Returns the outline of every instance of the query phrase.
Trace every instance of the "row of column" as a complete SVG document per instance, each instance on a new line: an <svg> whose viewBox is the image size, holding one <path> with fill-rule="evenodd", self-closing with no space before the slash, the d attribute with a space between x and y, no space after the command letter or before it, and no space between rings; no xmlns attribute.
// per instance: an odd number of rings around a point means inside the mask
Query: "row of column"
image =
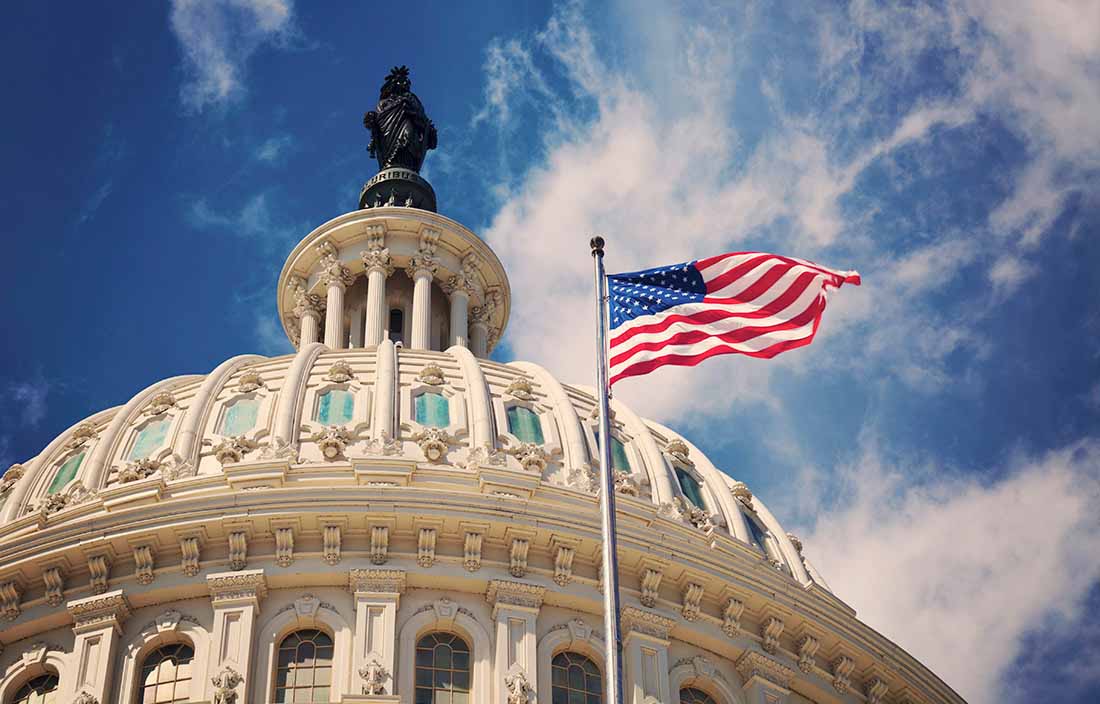
<svg viewBox="0 0 1100 704"><path fill-rule="evenodd" d="M493 306L485 305L476 308L470 317L469 302L474 286L475 263L471 254L464 259L461 272L451 277L444 287L450 298L450 344L470 347L475 356L486 357L488 349L488 319ZM413 297L409 348L427 350L430 346L430 326L432 303L432 284L439 264L434 252L434 240L428 235L422 237L420 250L411 258L407 273L413 281ZM387 248L381 245L381 240L372 238L362 255L367 277L367 295L364 346L374 346L381 342L387 329L386 281L394 271ZM321 245L323 270L321 280L326 289L324 343L332 349L342 348L344 339L343 319L345 291L355 280L349 269L340 263L335 249L328 242ZM321 315L321 302L318 297L305 292L304 285L298 289L295 311L300 321L300 346L317 341Z"/></svg>

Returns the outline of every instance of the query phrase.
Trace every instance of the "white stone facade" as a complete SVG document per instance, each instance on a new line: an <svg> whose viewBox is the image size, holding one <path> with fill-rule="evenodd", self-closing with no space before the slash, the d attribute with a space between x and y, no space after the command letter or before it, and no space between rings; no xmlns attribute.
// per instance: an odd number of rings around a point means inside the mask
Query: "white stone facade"
<svg viewBox="0 0 1100 704"><path fill-rule="evenodd" d="M507 321L509 286L500 263L484 243L452 220L414 209L376 208L339 217L310 234L291 255L280 279L280 314L299 351L285 357L238 356L205 375L170 378L68 429L33 459L6 472L0 490L0 704L38 676L57 676L57 702L141 702L144 663L161 646L184 643L192 653L188 702L257 704L275 702L280 646L291 633L318 632L332 645L325 702L415 702L417 643L428 633L456 634L470 651L469 703L551 702L553 659L566 651L603 663L594 397L586 389L564 384L529 362L501 364L485 358ZM716 467L686 439L615 402L613 413L627 698L633 704L680 702L681 689L699 690L718 704L962 702L958 696L912 657L862 623L825 583L759 498ZM400 344L395 345L385 321L395 305L404 311Z"/></svg>

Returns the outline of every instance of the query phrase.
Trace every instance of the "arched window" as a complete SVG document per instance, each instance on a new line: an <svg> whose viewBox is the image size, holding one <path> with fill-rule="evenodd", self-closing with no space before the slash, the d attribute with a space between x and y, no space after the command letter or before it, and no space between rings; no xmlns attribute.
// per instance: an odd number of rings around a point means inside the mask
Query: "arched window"
<svg viewBox="0 0 1100 704"><path fill-rule="evenodd" d="M71 482L75 476L85 456L85 452L82 451L66 460L57 471L47 490L47 494L53 494L58 492Z"/></svg>
<svg viewBox="0 0 1100 704"><path fill-rule="evenodd" d="M701 487L695 477L685 470L679 467L674 468L674 469L680 488L687 499L698 508L703 509L707 509L703 499Z"/></svg>
<svg viewBox="0 0 1100 704"><path fill-rule="evenodd" d="M403 341L403 311L399 308L394 308L389 311L388 326L389 339L396 344Z"/></svg>
<svg viewBox="0 0 1100 704"><path fill-rule="evenodd" d="M464 640L451 633L436 632L423 636L417 643L415 659L415 704L469 704L470 698L471 664L470 648Z"/></svg>
<svg viewBox="0 0 1100 704"><path fill-rule="evenodd" d="M142 664L140 686L140 691L137 698L137 704L158 704L189 701L192 675L193 648L184 642L161 647L149 653Z"/></svg>
<svg viewBox="0 0 1100 704"><path fill-rule="evenodd" d="M571 652L561 652L553 658L551 669L551 704L602 704L602 677L599 669L593 661L585 656Z"/></svg>
<svg viewBox="0 0 1100 704"><path fill-rule="evenodd" d="M332 677L333 641L329 635L316 629L307 629L292 633L284 638L279 646L275 688L275 704L303 702L329 702Z"/></svg>
<svg viewBox="0 0 1100 704"><path fill-rule="evenodd" d="M226 406L219 434L226 436L239 436L253 429L257 422L260 403L259 399L253 398L239 398Z"/></svg>
<svg viewBox="0 0 1100 704"><path fill-rule="evenodd" d="M35 678L25 684L16 691L10 704L53 704L56 700L58 685L58 679L57 675L50 673Z"/></svg>
<svg viewBox="0 0 1100 704"><path fill-rule="evenodd" d="M354 409L354 393L341 389L332 389L319 395L315 420L324 425L342 425L352 421Z"/></svg>
<svg viewBox="0 0 1100 704"><path fill-rule="evenodd" d="M164 419L149 422L138 434L128 458L131 461L143 459L149 456L154 451L161 447L165 440L171 423L171 418L162 418Z"/></svg>
<svg viewBox="0 0 1100 704"><path fill-rule="evenodd" d="M434 392L423 392L416 396L414 413L416 422L424 426L444 428L450 426L449 404L447 399L441 394Z"/></svg>
<svg viewBox="0 0 1100 704"><path fill-rule="evenodd" d="M680 690L680 704L716 704L715 700L708 694L698 689L688 687Z"/></svg>
<svg viewBox="0 0 1100 704"><path fill-rule="evenodd" d="M630 464L626 453L625 446L618 438L612 436L611 441L611 461L613 469L629 473L631 472ZM597 448L599 448L601 441L600 434L597 430L594 434ZM595 460L599 461L598 454Z"/></svg>
<svg viewBox="0 0 1100 704"><path fill-rule="evenodd" d="M507 410L508 431L514 435L522 442L528 442L541 445L545 442L541 426L541 422L537 413L523 406L511 406Z"/></svg>

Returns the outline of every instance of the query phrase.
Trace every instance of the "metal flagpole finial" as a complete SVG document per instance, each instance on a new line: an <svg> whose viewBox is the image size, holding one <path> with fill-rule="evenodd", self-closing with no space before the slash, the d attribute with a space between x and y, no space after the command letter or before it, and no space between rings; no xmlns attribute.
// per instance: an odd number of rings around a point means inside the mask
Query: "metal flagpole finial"
<svg viewBox="0 0 1100 704"><path fill-rule="evenodd" d="M599 236L595 236L589 241L593 256L603 256L604 252L603 248L605 243L603 238Z"/></svg>

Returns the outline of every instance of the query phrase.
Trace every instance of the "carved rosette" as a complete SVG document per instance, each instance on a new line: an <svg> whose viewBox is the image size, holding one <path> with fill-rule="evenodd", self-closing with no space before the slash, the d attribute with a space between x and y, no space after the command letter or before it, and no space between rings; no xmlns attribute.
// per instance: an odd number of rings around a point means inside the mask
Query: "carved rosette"
<svg viewBox="0 0 1100 704"><path fill-rule="evenodd" d="M311 438L318 446L326 460L334 460L343 457L345 449L351 441L351 436L345 428L338 426L329 426L314 433Z"/></svg>
<svg viewBox="0 0 1100 704"><path fill-rule="evenodd" d="M454 438L442 428L423 428L412 436L412 440L417 443L427 460L432 463L439 463L444 460L449 447L454 442Z"/></svg>

